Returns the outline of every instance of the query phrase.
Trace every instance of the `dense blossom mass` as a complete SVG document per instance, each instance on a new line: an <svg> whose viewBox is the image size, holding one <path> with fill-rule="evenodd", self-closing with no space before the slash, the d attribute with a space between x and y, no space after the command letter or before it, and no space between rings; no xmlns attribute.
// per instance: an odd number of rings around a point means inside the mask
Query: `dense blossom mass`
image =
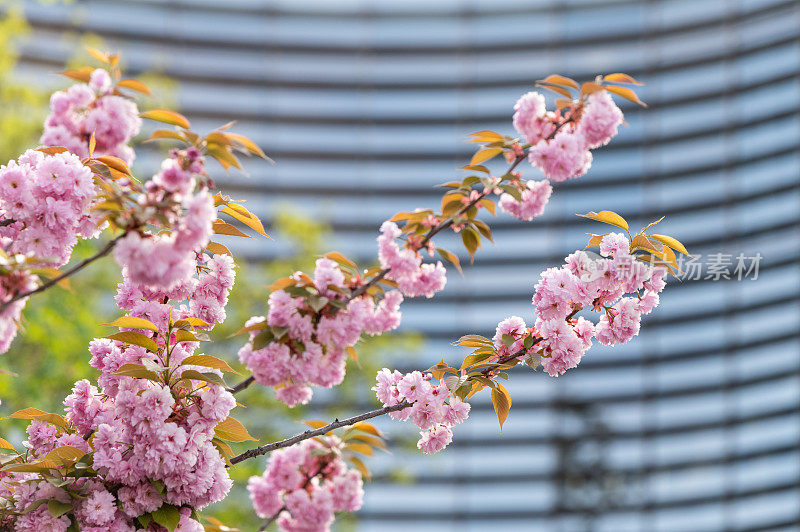
<svg viewBox="0 0 800 532"><path fill-rule="evenodd" d="M342 441L336 436L327 436L319 439L308 440L273 453L263 474L249 478L248 489L256 514L263 518L275 518L279 528L284 531L321 532L329 530L336 512L354 512L361 508L363 500L363 483L361 473L349 467L341 456L344 446Z"/></svg>
<svg viewBox="0 0 800 532"><path fill-rule="evenodd" d="M0 259L3 263L0 267L9 270L8 274L0 277L0 304L7 302L17 293L28 291L35 287L37 280L35 275L16 266L59 267L67 262L78 239L97 236L97 219L90 211L96 192L92 172L73 154L66 152L48 154L35 150L28 150L16 160L0 167ZM16 335L18 319L26 301L22 298L0 311L0 353L5 352Z"/></svg>
<svg viewBox="0 0 800 532"><path fill-rule="evenodd" d="M606 144L617 134L618 127L623 121L623 115L607 91L601 90L588 95L585 105L577 109L573 109L570 115L562 117L560 112L546 112L544 98L536 92L530 92L522 96L515 106L513 121L515 128L532 145L529 155L530 162L542 171L547 179L558 182L584 175L591 165L592 157L590 150Z"/></svg>
<svg viewBox="0 0 800 532"><path fill-rule="evenodd" d="M50 100L50 113L45 121L44 130L40 140L43 145L65 147L72 153L82 158L89 156L89 147L91 135L95 137L97 154L116 156L131 165L135 156L133 149L128 145L132 138L139 133L142 123L136 103L130 99L114 93L112 82L108 72L103 69L97 69L92 73L88 84L76 84L63 91L54 92Z"/></svg>
<svg viewBox="0 0 800 532"><path fill-rule="evenodd" d="M529 92L523 95L514 106L513 125L530 147L528 157L531 164L542 171L546 181L531 181L520 185L521 198L515 198L507 193L503 194L499 203L500 207L512 216L528 221L542 214L552 191L549 181L560 182L586 174L592 162L592 154L590 150L607 144L616 134L623 121L623 114L613 101L609 92L604 89L589 94L585 100L567 110L547 111L544 97L537 92Z"/></svg>
<svg viewBox="0 0 800 532"><path fill-rule="evenodd" d="M197 149L191 149L172 152L170 157L163 162L161 171L148 181L139 202L142 209L152 205L153 211L162 214L171 229L169 233L156 233L148 231L130 231L119 243L114 251L114 256L128 278L143 287L168 290L187 282L195 270L196 255L208 244L212 231L212 224L217 217L212 195L205 186L195 190L203 172L203 159Z"/></svg>
<svg viewBox="0 0 800 532"><path fill-rule="evenodd" d="M10 301L16 294L34 289L39 281L38 275L30 271L31 267L57 268L67 263L77 239L95 237L104 226L92 208L96 203L97 189L93 172L81 159L90 156L90 139L94 134L96 155L115 155L130 163L135 155L128 143L140 131L141 123L135 102L115 92L108 71L97 68L86 83L76 84L51 96L50 109L40 143L53 148L27 151L22 156L0 168L0 267L6 278L0 279L0 306ZM0 353L6 352L16 334L19 318L27 298L22 298L0 309ZM29 271L22 271L22 263Z"/></svg>
<svg viewBox="0 0 800 532"><path fill-rule="evenodd" d="M638 333L641 316L650 312L659 304L659 294L665 286L666 269L638 261L630 252L630 242L622 233L610 233L602 238L600 245L601 256L593 256L584 251L577 251L566 258L566 264L559 268L550 268L542 273L533 297L537 317L533 328L528 329L523 319L518 317L507 318L498 325L494 341L499 354L503 356L521 352L540 361L545 372L552 376L557 376L578 365L594 338L604 345L625 343ZM572 318L578 311L585 308L603 312L596 324L582 317ZM528 349L524 347L524 339L530 336L536 340ZM503 341L509 336L513 338L513 342Z"/></svg>
<svg viewBox="0 0 800 532"><path fill-rule="evenodd" d="M267 317L257 316L250 319L246 326L265 321L268 326L284 334L262 347L255 348L256 331L251 331L251 341L240 348L239 357L252 373L257 383L267 386L275 386L278 399L291 406L308 402L313 394L310 386L330 387L341 383L345 375L345 363L348 355L347 350L356 344L363 334L376 335L396 328L400 322L399 306L403 300L402 294L395 290L390 291L378 302L366 295L350 298L345 295L345 277L335 262L326 258L317 259L312 286L302 295L295 297L286 290L276 290L269 296L269 312ZM299 279L304 275L299 272L295 276Z"/></svg>
<svg viewBox="0 0 800 532"><path fill-rule="evenodd" d="M165 504L180 508L181 530L202 530L202 526L190 518L191 511L223 499L232 485L225 464L213 442L216 425L224 420L236 403L232 395L221 385L193 379L200 372L221 375L219 371L186 362L199 346L197 341L180 341L177 328L167 335L170 325L190 317L202 316L209 326L224 319L224 307L234 280L233 261L226 254L202 259L199 277L169 291L142 289L126 278L120 285L116 301L133 317L146 319L156 325L159 332L156 351L110 339L96 339L90 344L91 365L100 370L97 388L86 380L79 381L65 401L67 425L60 427L35 420L28 427L29 462L35 462L64 446L92 454L91 475L75 479L56 487L32 473L0 473L0 491L20 512L39 499L53 499L73 506L69 513L55 519L46 506L20 516L15 523L15 530L67 530L71 515L83 530L133 530L138 528L133 519L159 509ZM126 376L122 370L131 365L152 371L152 378L142 378L141 372ZM169 372L169 381L154 379L160 372ZM180 305L168 303L170 299L185 302ZM127 329L142 333L150 332L142 329Z"/></svg>
<svg viewBox="0 0 800 532"><path fill-rule="evenodd" d="M96 219L90 211L96 190L91 170L82 163L80 158L68 152L57 153L50 155L37 150L29 150L17 159L0 168L0 219L5 222L0 228L0 247L9 255L19 254L35 259L42 264L57 267L66 263L78 238L87 238L96 234Z"/></svg>
<svg viewBox="0 0 800 532"><path fill-rule="evenodd" d="M446 271L440 260L435 264L423 264L421 254L417 251L408 247L401 249L396 240L401 234L399 227L393 222L388 221L383 223L380 229L381 233L378 238L379 250L378 256L380 261L381 267L388 270L387 278L397 282L399 290L407 297L418 297L423 296L430 298L443 289L446 283Z"/></svg>
<svg viewBox="0 0 800 532"><path fill-rule="evenodd" d="M417 447L427 454L432 454L442 450L453 440L451 428L467 419L470 409L470 404L451 394L445 381L441 380L436 384L432 383L432 374L414 371L405 375L396 370L392 371L385 368L377 373L377 384L373 388L379 400L386 408L406 402L411 406L389 414L394 420L411 420L421 431Z"/></svg>

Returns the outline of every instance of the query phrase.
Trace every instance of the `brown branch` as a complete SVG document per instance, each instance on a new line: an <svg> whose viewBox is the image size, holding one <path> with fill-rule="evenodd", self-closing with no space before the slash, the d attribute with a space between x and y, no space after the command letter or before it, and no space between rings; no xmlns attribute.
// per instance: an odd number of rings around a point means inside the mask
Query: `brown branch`
<svg viewBox="0 0 800 532"><path fill-rule="evenodd" d="M499 366L511 361L524 355L529 349L523 348L515 353L507 355L498 359L496 362ZM565 319L568 323L583 307L575 308ZM487 368L482 371L480 375L486 376L498 368ZM544 338L537 336L534 340L532 347L534 346Z"/></svg>
<svg viewBox="0 0 800 532"><path fill-rule="evenodd" d="M491 189L487 189L480 193L475 199L471 201L463 207L453 216L431 228L419 245L420 249L424 248L436 234L445 229L453 224L454 218L461 215L474 206L491 193ZM378 283L389 273L390 269L385 267L366 283L358 287L354 290L346 301L349 302L362 295L370 288ZM227 390L235 394L247 388L256 381L251 376ZM518 155L503 175L510 174L525 159L525 155ZM548 139L555 135L554 131ZM559 127L570 120L568 120L557 127Z"/></svg>
<svg viewBox="0 0 800 532"><path fill-rule="evenodd" d="M127 233L123 233L109 241L103 248L94 255L85 259L69 269L32 290L18 293L0 306L0 313L13 303L19 300L30 296L37 293L42 292L78 272L96 260L109 254L118 242Z"/></svg>
<svg viewBox="0 0 800 532"><path fill-rule="evenodd" d="M267 530L267 529L272 523L276 521L280 514L282 512L287 509L286 506L283 506L271 517L260 527L258 528L258 532L262 532Z"/></svg>
<svg viewBox="0 0 800 532"><path fill-rule="evenodd" d="M251 385L255 380L254 376L251 376L242 381L234 386L228 389L229 393L235 394L245 389Z"/></svg>
<svg viewBox="0 0 800 532"><path fill-rule="evenodd" d="M376 284L382 280L389 272L391 268L384 268L369 281L355 289L347 300L348 303L354 299L365 293L368 289Z"/></svg>
<svg viewBox="0 0 800 532"><path fill-rule="evenodd" d="M389 406L374 410L342 420L337 419L325 426L318 429L308 430L287 439L251 449L231 458L230 463L234 465L247 459L266 454L275 450L293 445L297 443L317 436L321 436L332 430L347 426L392 412L399 411L411 406L406 400L395 405Z"/></svg>

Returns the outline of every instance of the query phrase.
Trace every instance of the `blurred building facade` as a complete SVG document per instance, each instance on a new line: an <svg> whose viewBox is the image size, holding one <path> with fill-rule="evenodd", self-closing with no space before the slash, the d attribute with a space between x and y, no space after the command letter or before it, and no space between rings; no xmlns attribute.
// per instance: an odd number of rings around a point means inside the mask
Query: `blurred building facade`
<svg viewBox="0 0 800 532"><path fill-rule="evenodd" d="M276 166L249 164L251 177L217 175L224 189L264 217L285 202L332 221L338 239L332 246L366 262L374 258L377 227L396 211L437 205L440 192L432 186L453 179L470 154L467 133L487 128L509 133L512 103L538 79L554 72L589 80L597 73L626 72L646 82L640 93L650 105L647 111L624 105L628 125L610 146L597 151L589 175L557 186L544 217L529 225L500 215L494 222L496 246L486 245L462 278L452 271L445 292L431 300L406 302L403 327L427 335L426 349L396 361L401 368L419 368L464 356L448 343L469 331L490 334L497 321L514 313L532 322L530 296L539 272L585 244L585 233L603 230L573 213L607 209L621 213L637 227L666 214L663 231L681 238L702 268L669 288L633 343L612 349L594 346L578 369L558 379L515 370L510 387L515 405L501 435L487 398L477 397L470 422L458 428L453 446L436 458L401 452L374 461L379 477L368 488L359 529L610 531L728 531L797 530L800 522L800 158L800 4L795 0L508 0L373 1L249 0L84 0L70 6L25 6L36 35L24 48L24 73L41 77L61 67L72 51L58 36L72 29L96 33L124 52L130 72L160 71L180 81L180 109L202 130L233 120L277 161ZM238 248L252 261L285 253L281 243L251 242ZM398 459L414 474L412 483L393 484L387 472ZM143 151L137 165L144 173L158 165L159 153ZM759 271L735 278L740 253L750 266L760 254ZM381 424L395 435L410 432L410 424Z"/></svg>

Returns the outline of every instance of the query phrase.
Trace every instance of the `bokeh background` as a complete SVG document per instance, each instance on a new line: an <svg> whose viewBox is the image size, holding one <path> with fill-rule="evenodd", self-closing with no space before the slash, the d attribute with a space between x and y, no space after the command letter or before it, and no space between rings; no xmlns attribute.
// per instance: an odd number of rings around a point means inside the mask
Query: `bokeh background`
<svg viewBox="0 0 800 532"><path fill-rule="evenodd" d="M376 477L367 487L365 506L355 517L338 521L337 528L365 530L720 531L800 530L800 4L795 0L436 0L270 0L94 0L53 3L3 1L0 28L0 153L5 161L36 142L49 90L66 85L53 72L88 60L83 44L122 51L128 72L146 77L160 95L142 106L175 105L202 131L236 119L238 131L254 138L278 164L247 163L248 176L216 172L220 186L266 220L277 239L230 243L246 262L217 351L233 361L240 339L224 339L264 305L268 280L309 264L308 255L337 249L367 264L374 261L377 226L398 210L435 206L441 194L433 185L454 179L471 153L466 134L487 128L509 133L512 105L538 79L555 72L587 81L599 73L626 72L647 83L640 92L649 109L623 104L628 124L610 146L597 151L589 175L557 186L545 215L530 225L502 216L492 222L497 246L485 246L463 277L452 271L445 292L431 300L406 302L401 332L365 346L344 387L317 395L315 407L281 415L265 390L249 390L242 401L251 407L239 416L265 441L300 430L296 418L323 418L376 406L366 386L384 363L408 370L464 356L448 342L470 331L489 335L497 321L513 313L532 321L531 292L539 272L585 244L585 233L603 229L573 214L610 208L639 226L666 214L662 232L678 236L697 257L701 270L669 286L635 342L612 349L594 346L579 368L560 378L516 369L509 387L515 403L501 435L487 396L476 396L470 421L456 430L455 442L442 454L425 458L414 450L411 425L379 422L392 438L393 454L369 460ZM57 407L75 379L87 375L87 343L116 312L110 297L119 273L108 263L73 280L73 291L46 294L28 304L26 330L0 365L16 375L0 375L3 413L24 406ZM245 530L256 529L242 489L209 512ZM165 148L151 145L140 150L134 169L145 177L157 168ZM760 257L758 277L735 278L738 255ZM240 484L261 465L235 472ZM715 280L714 266L733 275Z"/></svg>

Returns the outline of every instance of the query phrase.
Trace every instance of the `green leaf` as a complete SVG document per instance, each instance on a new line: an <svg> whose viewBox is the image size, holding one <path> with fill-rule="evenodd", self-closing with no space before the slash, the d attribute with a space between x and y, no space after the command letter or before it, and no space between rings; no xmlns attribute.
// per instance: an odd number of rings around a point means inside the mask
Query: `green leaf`
<svg viewBox="0 0 800 532"><path fill-rule="evenodd" d="M492 235L491 231L488 225L484 222L480 220L474 220L472 223L484 237L493 242Z"/></svg>
<svg viewBox="0 0 800 532"><path fill-rule="evenodd" d="M119 341L125 343L142 347L152 352L156 352L158 348L156 342L152 339L140 333L131 331L125 331L117 333L104 337L106 338Z"/></svg>
<svg viewBox="0 0 800 532"><path fill-rule="evenodd" d="M68 512L73 509L73 505L69 503L63 503L59 501L55 500L49 500L47 503L48 510L53 517L57 518Z"/></svg>
<svg viewBox="0 0 800 532"><path fill-rule="evenodd" d="M476 364L485 360L494 354L490 352L488 353L474 354L466 356L461 366L463 368Z"/></svg>
<svg viewBox="0 0 800 532"><path fill-rule="evenodd" d="M158 375L141 364L123 364L114 374L119 375L136 378L147 379L158 382L159 378Z"/></svg>
<svg viewBox="0 0 800 532"><path fill-rule="evenodd" d="M167 529L171 532L173 532L177 526L180 520L179 508L169 504L163 504L159 509L154 511L151 515L154 521Z"/></svg>
<svg viewBox="0 0 800 532"><path fill-rule="evenodd" d="M279 339L286 335L289 329L288 327L283 327L273 326L272 325L271 330L274 335L276 339Z"/></svg>
<svg viewBox="0 0 800 532"><path fill-rule="evenodd" d="M470 255L471 259L474 259L474 255L478 247L480 247L480 238L476 231L470 227L464 227L461 232L462 241L466 249Z"/></svg>
<svg viewBox="0 0 800 532"><path fill-rule="evenodd" d="M263 348L275 339L275 336L271 329L266 329L257 334L254 338L252 343L253 343L252 348L254 352Z"/></svg>
<svg viewBox="0 0 800 532"><path fill-rule="evenodd" d="M516 341L515 337L509 334L503 334L502 336L502 340L503 344L510 347Z"/></svg>
<svg viewBox="0 0 800 532"><path fill-rule="evenodd" d="M226 387L227 385L222 377L215 373L211 372L201 372L194 370L184 370L181 374L181 379L187 379L196 380Z"/></svg>
<svg viewBox="0 0 800 532"><path fill-rule="evenodd" d="M86 452L78 448L66 445L68 446L63 446L57 447L48 453L44 458L44 460L50 460L65 465L69 465L86 455Z"/></svg>
<svg viewBox="0 0 800 532"><path fill-rule="evenodd" d="M453 264L459 272L463 274L463 273L458 256L451 252L447 250L440 248L436 248L436 251L446 260Z"/></svg>
<svg viewBox="0 0 800 532"><path fill-rule="evenodd" d="M150 513L146 513L141 515L136 518L139 522L142 527L146 529L147 529L149 525L152 520L152 516Z"/></svg>
<svg viewBox="0 0 800 532"><path fill-rule="evenodd" d="M499 186L502 190L510 195L518 201L521 201L521 191L516 187L512 185L506 184L500 184Z"/></svg>
<svg viewBox="0 0 800 532"><path fill-rule="evenodd" d="M523 343L523 344L526 350L527 349L531 348L534 342L534 340L533 336L526 336Z"/></svg>

